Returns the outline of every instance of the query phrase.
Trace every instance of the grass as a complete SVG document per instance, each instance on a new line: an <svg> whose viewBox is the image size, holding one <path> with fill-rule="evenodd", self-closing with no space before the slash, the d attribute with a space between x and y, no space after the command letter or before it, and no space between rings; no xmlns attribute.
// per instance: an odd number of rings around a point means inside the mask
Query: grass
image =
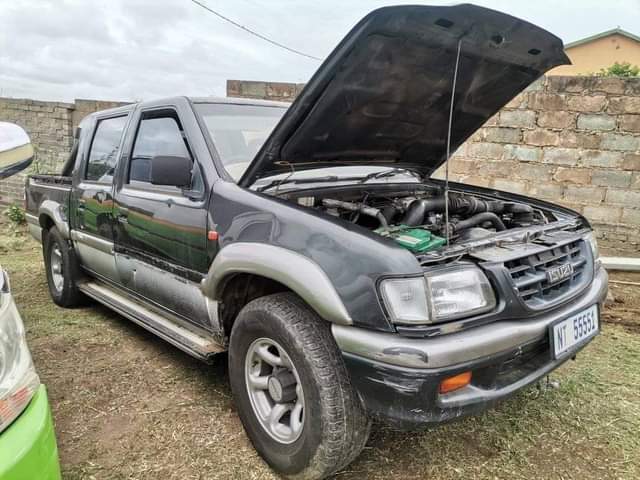
<svg viewBox="0 0 640 480"><path fill-rule="evenodd" d="M71 479L142 479L275 478L253 449L243 431L233 406L224 360L214 367L202 365L107 309L94 304L80 309L66 310L56 307L48 296L39 246L20 232L0 235L0 262L9 272L15 299L24 318L31 350L43 382L47 385L53 410L64 476ZM551 376L560 388L530 388L483 415L418 433L398 433L376 424L364 453L350 466L335 477L339 479L532 479L634 479L640 477L640 327L636 305L640 291L637 287L614 288L617 301L606 311L602 334L572 362L568 363Z"/></svg>

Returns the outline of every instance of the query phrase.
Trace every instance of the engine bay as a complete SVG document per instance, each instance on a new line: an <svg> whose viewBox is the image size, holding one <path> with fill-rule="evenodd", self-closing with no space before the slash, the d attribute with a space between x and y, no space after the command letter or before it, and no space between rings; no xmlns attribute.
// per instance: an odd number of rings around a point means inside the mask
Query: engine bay
<svg viewBox="0 0 640 480"><path fill-rule="evenodd" d="M319 210L327 214L367 228L382 236L390 238L414 253L421 254L437 250L447 244L447 236L451 245L485 238L510 229L546 224L557 219L551 213L526 204L459 192L449 192L447 201L443 189L435 187L419 191L390 191L360 190L332 192L328 191L290 198L301 205Z"/></svg>

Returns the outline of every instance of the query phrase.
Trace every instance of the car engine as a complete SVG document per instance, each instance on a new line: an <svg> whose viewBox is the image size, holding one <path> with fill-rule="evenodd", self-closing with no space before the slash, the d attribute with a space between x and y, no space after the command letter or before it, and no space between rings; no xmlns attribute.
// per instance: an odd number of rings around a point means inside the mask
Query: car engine
<svg viewBox="0 0 640 480"><path fill-rule="evenodd" d="M548 213L534 208L528 204L483 198L478 196L453 192L449 193L447 203L444 194L439 188L432 191L403 193L398 191L391 194L368 192L353 193L346 195L340 195L340 199L323 195L322 198L306 196L297 198L297 202L302 205L319 209L328 214L368 228L381 235L393 239L399 244L415 253L425 253L436 249L446 244L447 233L450 243L464 242L483 238L505 230L547 223L551 220ZM448 226L446 220L446 212L448 206L449 219Z"/></svg>

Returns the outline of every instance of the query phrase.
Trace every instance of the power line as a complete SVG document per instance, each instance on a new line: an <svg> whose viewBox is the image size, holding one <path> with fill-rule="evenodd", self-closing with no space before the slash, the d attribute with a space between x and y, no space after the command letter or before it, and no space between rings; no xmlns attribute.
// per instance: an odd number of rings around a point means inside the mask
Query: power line
<svg viewBox="0 0 640 480"><path fill-rule="evenodd" d="M288 51L305 57L319 61L322 61L322 59L287 46L271 39L240 24L223 15L197 0L191 0L192 2L220 18L243 30L248 33L276 46L284 49Z"/></svg>

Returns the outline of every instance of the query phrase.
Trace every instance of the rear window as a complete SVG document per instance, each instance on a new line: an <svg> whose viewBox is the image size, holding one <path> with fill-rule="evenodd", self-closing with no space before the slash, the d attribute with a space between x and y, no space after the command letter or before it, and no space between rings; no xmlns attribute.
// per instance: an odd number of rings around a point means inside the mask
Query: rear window
<svg viewBox="0 0 640 480"><path fill-rule="evenodd" d="M113 177L120 149L121 141L123 133L127 120L127 116L121 116L101 120L98 122L90 150L85 179L92 181L108 183L112 182Z"/></svg>
<svg viewBox="0 0 640 480"><path fill-rule="evenodd" d="M287 109L282 107L224 104L196 104L195 108L204 121L217 151L227 172L236 181L240 178Z"/></svg>

